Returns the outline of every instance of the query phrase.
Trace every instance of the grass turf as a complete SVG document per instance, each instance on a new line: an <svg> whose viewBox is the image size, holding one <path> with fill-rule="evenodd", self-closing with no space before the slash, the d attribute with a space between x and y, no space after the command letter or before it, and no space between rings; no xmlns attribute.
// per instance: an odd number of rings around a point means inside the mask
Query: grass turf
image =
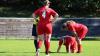
<svg viewBox="0 0 100 56"><path fill-rule="evenodd" d="M0 40L0 56L35 56L35 51L33 43L33 40ZM73 54L69 53L69 54L65 52L65 48L63 45L60 51L60 53L56 53L57 48L58 44L58 42L56 41L51 41L51 46L50 50L51 50L50 56L100 56L100 41L82 41L82 42L84 49L83 53L78 54L76 53ZM44 49L44 45L43 45L40 51L40 53L41 51L40 56L45 56Z"/></svg>

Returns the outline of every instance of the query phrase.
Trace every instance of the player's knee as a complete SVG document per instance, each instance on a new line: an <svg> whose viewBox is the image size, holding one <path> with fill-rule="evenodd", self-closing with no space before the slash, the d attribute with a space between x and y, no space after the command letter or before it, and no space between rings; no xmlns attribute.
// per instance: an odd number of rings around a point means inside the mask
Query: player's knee
<svg viewBox="0 0 100 56"><path fill-rule="evenodd" d="M79 38L77 44L83 44L81 42L81 38L80 40Z"/></svg>
<svg viewBox="0 0 100 56"><path fill-rule="evenodd" d="M39 38L35 36L33 37L35 41L36 40Z"/></svg>
<svg viewBox="0 0 100 56"><path fill-rule="evenodd" d="M39 40L42 40L43 42L43 39L44 41L43 36L38 36Z"/></svg>
<svg viewBox="0 0 100 56"><path fill-rule="evenodd" d="M50 38L45 38L46 41L50 42Z"/></svg>
<svg viewBox="0 0 100 56"><path fill-rule="evenodd" d="M45 38L45 41L46 39L49 43L50 42L51 36L51 34L47 34Z"/></svg>
<svg viewBox="0 0 100 56"><path fill-rule="evenodd" d="M81 39L79 39L79 44L83 44L81 42Z"/></svg>

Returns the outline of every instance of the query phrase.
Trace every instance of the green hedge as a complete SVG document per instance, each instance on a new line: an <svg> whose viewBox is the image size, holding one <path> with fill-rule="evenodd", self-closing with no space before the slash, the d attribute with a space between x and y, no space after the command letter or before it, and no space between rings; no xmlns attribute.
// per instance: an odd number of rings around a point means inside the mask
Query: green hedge
<svg viewBox="0 0 100 56"><path fill-rule="evenodd" d="M60 16L67 17L100 17L100 0L49 0L53 3L51 3L51 8L52 8L57 11L60 15ZM15 16L24 17L30 17L32 12L43 5L43 1L45 0L9 0L11 1L7 0L0 0L0 15L3 16L12 16L17 17ZM2 9L2 7L5 7L5 9ZM7 12L9 13L6 13ZM27 14L28 13L30 14Z"/></svg>

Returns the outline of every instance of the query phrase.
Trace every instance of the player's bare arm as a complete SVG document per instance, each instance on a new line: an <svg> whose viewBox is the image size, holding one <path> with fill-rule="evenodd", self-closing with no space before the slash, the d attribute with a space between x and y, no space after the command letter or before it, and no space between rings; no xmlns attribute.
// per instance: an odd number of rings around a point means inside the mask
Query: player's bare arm
<svg viewBox="0 0 100 56"><path fill-rule="evenodd" d="M57 19L59 15L57 13L54 17L54 19Z"/></svg>
<svg viewBox="0 0 100 56"><path fill-rule="evenodd" d="M57 50L57 52L58 54L61 48L61 46L59 46Z"/></svg>
<svg viewBox="0 0 100 56"><path fill-rule="evenodd" d="M59 45L57 51L58 52L59 52L63 43L63 40L61 40L59 41Z"/></svg>
<svg viewBox="0 0 100 56"><path fill-rule="evenodd" d="M33 13L32 15L33 19L32 21L34 22L36 17L37 16Z"/></svg>
<svg viewBox="0 0 100 56"><path fill-rule="evenodd" d="M79 39L77 33L75 32L73 32L74 37L76 37L77 44L78 42L79 44Z"/></svg>
<svg viewBox="0 0 100 56"><path fill-rule="evenodd" d="M71 53L71 45L69 43L68 47L66 47L68 53Z"/></svg>
<svg viewBox="0 0 100 56"><path fill-rule="evenodd" d="M51 18L52 23L53 22L60 16L57 14L55 14L54 18L52 15Z"/></svg>

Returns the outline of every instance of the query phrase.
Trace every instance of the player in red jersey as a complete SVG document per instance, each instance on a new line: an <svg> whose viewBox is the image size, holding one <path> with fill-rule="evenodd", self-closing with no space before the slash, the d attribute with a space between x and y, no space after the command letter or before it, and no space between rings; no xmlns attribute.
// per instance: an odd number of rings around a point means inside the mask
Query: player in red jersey
<svg viewBox="0 0 100 56"><path fill-rule="evenodd" d="M71 32L72 32L74 37L76 37L76 40L78 44L78 52L77 53L83 52L82 51L82 46L81 41L84 37L85 39L86 33L87 35L88 30L87 26L86 26L82 24L74 22L76 21L70 20L64 23L64 29L66 29Z"/></svg>
<svg viewBox="0 0 100 56"><path fill-rule="evenodd" d="M36 18L34 17L39 16L39 21L38 22L37 29L38 39L41 40L40 42L39 40L38 43L38 49L36 53L37 56L40 56L38 55L39 53L39 48L41 47L41 41L42 41L45 40L44 43L45 43L45 47L46 51L45 52L47 56L48 56L49 52L50 45L50 41L52 33L52 23L58 16L58 15L53 9L49 8L50 4L51 3L47 0L44 2L44 6L40 8L33 13L33 17ZM50 18L53 17L53 19Z"/></svg>
<svg viewBox="0 0 100 56"><path fill-rule="evenodd" d="M65 44L66 50L69 54L70 53L76 53L77 51L77 43L75 37L70 36L66 35L68 36L64 36L59 39L59 46L57 50L58 53L60 49L63 43L64 46Z"/></svg>

